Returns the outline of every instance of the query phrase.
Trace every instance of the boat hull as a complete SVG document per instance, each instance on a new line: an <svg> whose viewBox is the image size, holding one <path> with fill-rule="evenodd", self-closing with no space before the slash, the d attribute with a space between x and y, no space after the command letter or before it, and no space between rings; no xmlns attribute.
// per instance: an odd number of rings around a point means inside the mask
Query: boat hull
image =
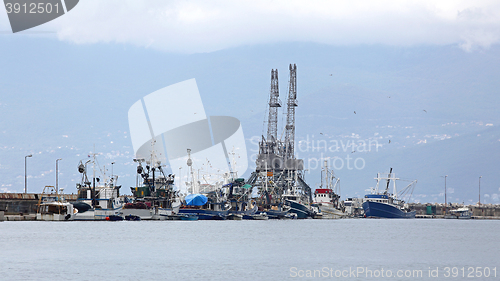
<svg viewBox="0 0 500 281"><path fill-rule="evenodd" d="M339 210L334 207L332 203L326 202L316 202L312 204L317 204L320 211L322 215L322 218L331 219L337 219L342 218L347 216L348 215Z"/></svg>
<svg viewBox="0 0 500 281"><path fill-rule="evenodd" d="M72 220L72 218L70 214L43 214L37 213L36 216L36 220L47 221L65 221Z"/></svg>
<svg viewBox="0 0 500 281"><path fill-rule="evenodd" d="M365 213L365 217L388 218L415 218L416 211L405 212L396 207L397 206L379 202L367 201L362 204Z"/></svg>
<svg viewBox="0 0 500 281"><path fill-rule="evenodd" d="M198 218L198 220L224 220L226 219L228 215L228 211L218 211L202 209L185 209L181 208L179 211L180 215L184 214L191 215L196 215Z"/></svg>
<svg viewBox="0 0 500 281"><path fill-rule="evenodd" d="M297 215L297 218L300 219L304 219L308 218L312 216L312 212L311 211L307 206L296 201L290 200L285 200L285 204L288 206L290 206L290 208L289 212L298 214Z"/></svg>
<svg viewBox="0 0 500 281"><path fill-rule="evenodd" d="M75 214L73 220L83 221L98 220L106 220L107 217L115 215L119 215L122 209L121 208L111 209L91 209L82 213L79 212Z"/></svg>

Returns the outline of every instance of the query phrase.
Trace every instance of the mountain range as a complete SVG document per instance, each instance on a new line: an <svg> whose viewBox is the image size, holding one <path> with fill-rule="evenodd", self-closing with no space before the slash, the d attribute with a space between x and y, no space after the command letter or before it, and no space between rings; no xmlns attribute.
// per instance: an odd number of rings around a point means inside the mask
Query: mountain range
<svg viewBox="0 0 500 281"><path fill-rule="evenodd" d="M468 53L454 45L438 46L393 47L374 45L347 47L295 42L287 44L261 45L233 48L210 53L188 54L172 54L149 49L115 44L80 45L65 43L41 36L22 37L0 36L1 59L0 80L0 192L22 192L24 188L24 156L34 154L27 160L28 192L41 192L44 185L55 185L55 159L64 158L59 163L59 186L76 193L75 184L81 180L77 170L78 162L94 151L102 154L99 158L101 166L117 175L125 193L135 184L135 165L128 127L127 112L132 104L149 93L178 82L195 77L208 116L223 115L236 117L241 121L250 157L254 152L256 139L265 134L271 69L279 69L281 102L286 102L289 63L297 64L298 105L296 112L296 135L298 156L309 163L306 179L314 188L319 184L320 167L312 164L328 158L341 181L342 197L361 196L372 186L377 172L388 172L391 167L401 179L418 180L412 199L422 202L444 202L444 176L447 175L448 201L477 203L479 179L481 175L482 202L498 203L499 186L498 161L500 138L498 109L500 104L499 86L500 48L496 47ZM364 164L362 169L339 167L340 159L346 160L347 156ZM364 152L359 143L379 144ZM284 128L285 116L281 109L279 127ZM341 144L339 151L329 147L336 143ZM247 177L254 162L249 162L250 168L243 176ZM328 149L320 148L324 143L330 144ZM358 147L346 147L349 141Z"/></svg>

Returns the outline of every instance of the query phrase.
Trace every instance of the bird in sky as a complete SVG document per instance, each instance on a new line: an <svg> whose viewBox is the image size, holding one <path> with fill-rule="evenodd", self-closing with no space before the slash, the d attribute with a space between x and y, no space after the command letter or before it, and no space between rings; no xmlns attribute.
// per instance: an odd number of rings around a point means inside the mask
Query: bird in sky
<svg viewBox="0 0 500 281"><path fill-rule="evenodd" d="M354 111L354 114L356 114L356 111Z"/></svg>
<svg viewBox="0 0 500 281"><path fill-rule="evenodd" d="M427 113L428 112L424 109L423 111Z"/></svg>
<svg viewBox="0 0 500 281"><path fill-rule="evenodd" d="M391 140L389 140L389 145L391 142Z"/></svg>

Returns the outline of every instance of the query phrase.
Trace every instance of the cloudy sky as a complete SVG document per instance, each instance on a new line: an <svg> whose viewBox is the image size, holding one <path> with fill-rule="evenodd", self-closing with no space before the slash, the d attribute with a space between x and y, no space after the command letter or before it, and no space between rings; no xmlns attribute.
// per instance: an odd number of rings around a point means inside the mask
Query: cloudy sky
<svg viewBox="0 0 500 281"><path fill-rule="evenodd" d="M311 42L335 45L376 44L401 46L457 44L466 51L472 51L488 47L499 42L500 26L500 1L494 1L362 1L337 1L321 0L299 1L288 0L216 1L175 1L153 0L146 1L126 0L107 0L105 1L82 1L68 14L53 21L25 32L27 34L42 31L55 31L59 40L80 44L89 44L101 42L113 42L129 44L171 52L189 53L208 52L237 46L284 42ZM0 31L7 32L10 28L6 13L0 11Z"/></svg>

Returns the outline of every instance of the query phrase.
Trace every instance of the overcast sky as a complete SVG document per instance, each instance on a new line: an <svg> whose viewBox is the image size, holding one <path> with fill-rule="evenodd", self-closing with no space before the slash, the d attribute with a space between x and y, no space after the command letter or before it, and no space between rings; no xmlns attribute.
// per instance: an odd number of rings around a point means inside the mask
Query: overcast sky
<svg viewBox="0 0 500 281"><path fill-rule="evenodd" d="M196 0L192 1L138 0L93 0L81 2L66 15L30 31L55 31L59 40L81 44L89 44L101 42L115 42L140 46L171 52L193 53L214 51L237 46L293 41L323 43L335 45L378 44L397 46L436 45L457 44L467 52L488 47L500 41L500 1L391 1L341 1L319 0L298 1L288 0L262 0L242 1L226 0L212 1ZM0 8L0 30L4 32L10 30L5 8Z"/></svg>

